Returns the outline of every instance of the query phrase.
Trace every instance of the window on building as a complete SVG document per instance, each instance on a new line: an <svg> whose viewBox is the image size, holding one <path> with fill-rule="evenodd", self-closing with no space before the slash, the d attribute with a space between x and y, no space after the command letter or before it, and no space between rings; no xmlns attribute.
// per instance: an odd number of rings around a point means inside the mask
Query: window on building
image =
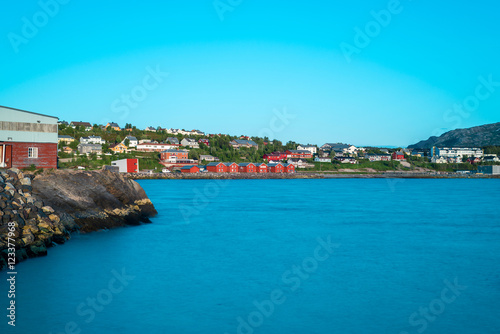
<svg viewBox="0 0 500 334"><path fill-rule="evenodd" d="M38 158L38 148L36 147L29 147L28 150L28 158Z"/></svg>

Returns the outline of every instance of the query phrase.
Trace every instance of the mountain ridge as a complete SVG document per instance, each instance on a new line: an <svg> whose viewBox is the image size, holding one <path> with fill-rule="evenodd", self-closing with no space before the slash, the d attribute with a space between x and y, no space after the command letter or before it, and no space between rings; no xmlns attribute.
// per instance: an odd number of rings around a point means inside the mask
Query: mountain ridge
<svg viewBox="0 0 500 334"><path fill-rule="evenodd" d="M500 146L500 122L467 128L451 130L439 136L432 136L415 144L409 145L408 148L421 149L427 149L434 146L445 147L473 147L496 146Z"/></svg>

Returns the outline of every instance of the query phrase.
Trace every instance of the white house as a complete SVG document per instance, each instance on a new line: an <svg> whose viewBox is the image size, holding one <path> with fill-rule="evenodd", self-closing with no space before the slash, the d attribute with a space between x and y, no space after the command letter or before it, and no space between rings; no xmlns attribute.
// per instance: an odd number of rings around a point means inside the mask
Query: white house
<svg viewBox="0 0 500 334"><path fill-rule="evenodd" d="M297 148L297 150L306 150L310 152L314 155L317 154L317 150L316 146L312 145L298 145Z"/></svg>
<svg viewBox="0 0 500 334"><path fill-rule="evenodd" d="M313 160L316 162L322 162L331 163L331 159L326 157L317 157Z"/></svg>
<svg viewBox="0 0 500 334"><path fill-rule="evenodd" d="M171 144L157 143L144 143L140 144L137 144L136 149L137 151L152 152L159 152L170 149L176 149L180 146L178 145Z"/></svg>
<svg viewBox="0 0 500 334"><path fill-rule="evenodd" d="M432 157L431 160L432 163L437 163L439 164L444 163L448 163L448 159L444 157L435 155L435 156Z"/></svg>
<svg viewBox="0 0 500 334"><path fill-rule="evenodd" d="M158 131L155 129L157 128L151 127L153 126L149 126L145 128L145 131L154 132Z"/></svg>
<svg viewBox="0 0 500 334"><path fill-rule="evenodd" d="M129 145L127 146L132 147L136 147L138 145L138 141L136 137L132 136L126 136L124 140L123 139L122 143L125 143L125 140L129 139Z"/></svg>
<svg viewBox="0 0 500 334"><path fill-rule="evenodd" d="M431 156L454 157L458 157L456 156L463 158L464 156L471 157L482 157L484 154L482 149L478 148L439 148L433 147L431 151Z"/></svg>
<svg viewBox="0 0 500 334"><path fill-rule="evenodd" d="M94 135L86 137L81 137L80 139L80 143L85 144L99 144L101 145L106 143L106 141L99 136L92 136Z"/></svg>
<svg viewBox="0 0 500 334"><path fill-rule="evenodd" d="M183 138L181 142L181 146L193 148L199 148L199 144L195 139L189 138Z"/></svg>

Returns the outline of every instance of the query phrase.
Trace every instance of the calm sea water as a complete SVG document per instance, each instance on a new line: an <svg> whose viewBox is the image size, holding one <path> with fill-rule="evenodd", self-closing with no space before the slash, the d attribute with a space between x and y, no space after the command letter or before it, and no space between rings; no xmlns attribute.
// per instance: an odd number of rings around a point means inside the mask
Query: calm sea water
<svg viewBox="0 0 500 334"><path fill-rule="evenodd" d="M500 326L500 180L427 180L333 179L329 180L149 180L140 182L160 213L151 224L77 236L65 245L50 249L48 257L29 260L18 265L16 331L6 325L7 283L3 278L0 287L2 308L0 332L5 333L383 333L499 333Z"/></svg>

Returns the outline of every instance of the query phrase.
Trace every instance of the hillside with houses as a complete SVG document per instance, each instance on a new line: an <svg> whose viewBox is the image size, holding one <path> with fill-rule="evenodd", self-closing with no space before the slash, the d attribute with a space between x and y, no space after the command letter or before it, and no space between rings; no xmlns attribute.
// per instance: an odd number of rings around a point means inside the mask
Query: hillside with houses
<svg viewBox="0 0 500 334"><path fill-rule="evenodd" d="M479 165L500 165L500 147L494 146L471 148L459 148L433 147L429 149L405 148L361 147L345 143L303 144L292 141L285 143L267 138L253 137L244 135L236 136L225 134L207 134L199 130L170 129L150 126L140 129L130 124L126 124L122 127L114 122L93 125L89 122L69 122L61 121L58 125L58 155L60 168L98 169L104 167L112 170L133 173L167 173L171 172L192 173L210 172L215 173L251 173L255 172L280 173L294 173L299 171L328 172L349 172L368 173L384 171L415 171L419 172L434 171L472 173L477 172Z"/></svg>

